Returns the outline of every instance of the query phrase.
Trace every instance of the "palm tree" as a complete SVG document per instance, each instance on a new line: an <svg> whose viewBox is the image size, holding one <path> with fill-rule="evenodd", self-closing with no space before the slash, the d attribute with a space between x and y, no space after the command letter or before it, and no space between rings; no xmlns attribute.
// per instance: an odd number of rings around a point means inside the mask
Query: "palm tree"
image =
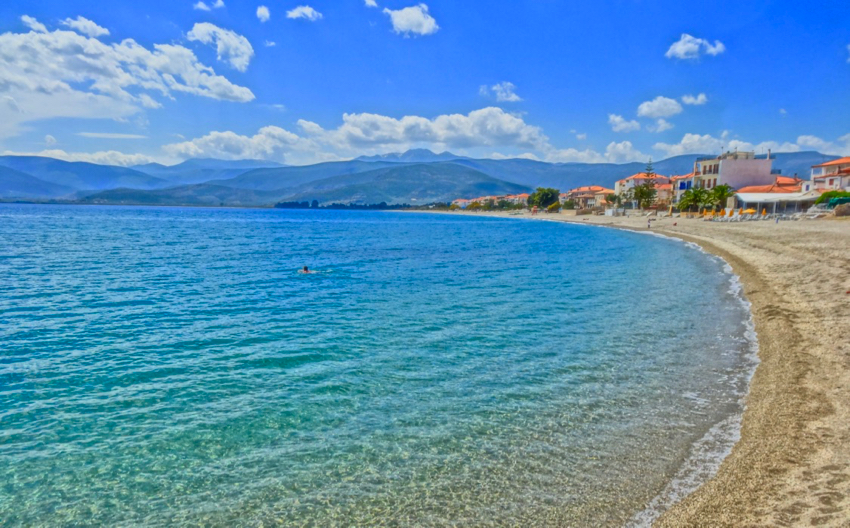
<svg viewBox="0 0 850 528"><path fill-rule="evenodd" d="M685 191L682 195L677 205L680 211L685 210L689 210L693 207L697 207L697 211L706 206L711 204L711 194L705 188L693 188Z"/></svg>
<svg viewBox="0 0 850 528"><path fill-rule="evenodd" d="M728 199L736 194L735 190L730 186L726 184L722 184L715 187L711 192L711 199L713 203L712 205L719 206L724 209L726 203Z"/></svg>

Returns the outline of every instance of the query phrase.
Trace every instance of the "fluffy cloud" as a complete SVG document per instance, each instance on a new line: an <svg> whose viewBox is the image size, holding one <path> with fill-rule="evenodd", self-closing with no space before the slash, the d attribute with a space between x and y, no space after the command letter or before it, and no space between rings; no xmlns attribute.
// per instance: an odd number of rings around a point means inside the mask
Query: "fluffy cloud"
<svg viewBox="0 0 850 528"><path fill-rule="evenodd" d="M690 95L684 95L681 99L684 104L691 105L703 105L707 103L708 99L705 93L701 93L696 96Z"/></svg>
<svg viewBox="0 0 850 528"><path fill-rule="evenodd" d="M694 37L688 34L683 33L679 41L672 44L665 55L667 58L690 59L696 59L703 53L714 56L724 52L726 48L723 43L717 40L713 45L707 40Z"/></svg>
<svg viewBox="0 0 850 528"><path fill-rule="evenodd" d="M131 166L153 162L155 160L148 156L140 154L127 154L116 151L103 151L91 153L87 153L67 152L63 150L53 149L49 149L38 152L22 152L4 151L2 155L32 156L47 157L73 162L85 162L105 165L124 166Z"/></svg>
<svg viewBox="0 0 850 528"><path fill-rule="evenodd" d="M773 141L766 141L756 144L736 139L730 139L728 132L724 132L720 137L714 137L708 134L702 135L690 133L685 134L680 142L675 144L657 143L652 148L663 152L666 157L688 154L718 154L724 151L731 151L736 150L761 152L770 149L775 152L797 152L802 150L799 141L804 138L813 136L801 136L796 144L787 142L781 143Z"/></svg>
<svg viewBox="0 0 850 528"><path fill-rule="evenodd" d="M45 33L48 31L45 25L39 22L33 17L26 15L21 16L21 20L27 27L36 32Z"/></svg>
<svg viewBox="0 0 850 528"><path fill-rule="evenodd" d="M79 15L76 19L72 19L68 18L61 22L64 26L70 27L78 32L95 38L108 35L110 34L109 30L100 26L94 22Z"/></svg>
<svg viewBox="0 0 850 528"><path fill-rule="evenodd" d="M378 7L376 0L365 0L365 5L368 7Z"/></svg>
<svg viewBox="0 0 850 528"><path fill-rule="evenodd" d="M45 136L44 141L47 146L51 146L56 144L57 140L54 136L48 134L48 135Z"/></svg>
<svg viewBox="0 0 850 528"><path fill-rule="evenodd" d="M849 55L850 53L850 45L849 43L847 47L848 53ZM850 63L850 56L848 56L847 62Z"/></svg>
<svg viewBox="0 0 850 528"><path fill-rule="evenodd" d="M656 125L652 126L653 127L648 127L650 131L658 133L674 128L674 125L665 120L666 119L661 118L656 121Z"/></svg>
<svg viewBox="0 0 850 528"><path fill-rule="evenodd" d="M197 10L210 11L211 7L202 0L200 0L192 7ZM217 0L212 4L212 8L215 9L223 8L225 5L223 0Z"/></svg>
<svg viewBox="0 0 850 528"><path fill-rule="evenodd" d="M634 147L630 141L624 141L620 143L613 142L608 145L606 149L606 156L608 161L615 163L621 163L644 160L648 159L648 156L636 149Z"/></svg>
<svg viewBox="0 0 850 528"><path fill-rule="evenodd" d="M546 161L557 163L571 162L590 163L621 163L644 160L649 157L633 147L632 142L626 141L618 143L613 141L607 146L604 154L591 149L579 150L571 148L567 149L554 149L547 153Z"/></svg>
<svg viewBox="0 0 850 528"><path fill-rule="evenodd" d="M263 23L267 22L270 18L270 11L266 6L262 5L257 8L256 13L257 18Z"/></svg>
<svg viewBox="0 0 850 528"><path fill-rule="evenodd" d="M503 82L489 87L485 85L480 87L479 91L480 95L489 96L491 91L495 96L497 101L502 102L518 102L523 100L515 92L516 86L510 82Z"/></svg>
<svg viewBox="0 0 850 528"><path fill-rule="evenodd" d="M301 135L273 126L261 128L254 136L240 135L231 131L213 132L203 137L163 147L168 155L183 158L206 156L229 158L257 158L283 160L293 163L318 161L378 152L389 148L401 150L418 145L426 145L439 150L449 148L459 149L479 147L505 147L546 152L553 150L547 138L539 128L525 123L522 118L505 112L500 108L488 107L466 114L441 115L431 119L417 116L397 118L368 113L344 114L342 124L334 129L326 129L315 123L304 120L297 121Z"/></svg>
<svg viewBox="0 0 850 528"><path fill-rule="evenodd" d="M214 157L224 159L283 159L285 152L294 148L309 148L299 136L276 126L262 127L254 136L243 136L231 131L219 132L212 132L202 137L188 141L167 145L163 147L166 153L174 157L182 158L203 157Z"/></svg>
<svg viewBox="0 0 850 528"><path fill-rule="evenodd" d="M608 114L608 121L611 126L613 131L618 132L628 132L635 131L640 129L640 124L636 121L633 120L629 121L624 118L620 115L612 114Z"/></svg>
<svg viewBox="0 0 850 528"><path fill-rule="evenodd" d="M106 44L97 39L73 31L57 30L50 32L0 33L0 91L4 92L0 103L0 137L13 135L22 122L58 117L101 118L126 118L144 108L155 108L160 105L150 94L173 98L176 93L188 94L216 99L244 102L254 99L253 93L247 88L235 85L198 60L192 51L183 46L168 44L155 44L150 50L129 38L114 44ZM34 19L30 19L30 27L41 25Z"/></svg>
<svg viewBox="0 0 850 528"><path fill-rule="evenodd" d="M591 149L581 150L571 148L566 149L554 149L547 153L546 158L546 162L557 163L566 163L570 162L589 163L602 163L607 161L604 155Z"/></svg>
<svg viewBox="0 0 850 528"><path fill-rule="evenodd" d="M253 48L246 38L232 31L224 29L209 23L196 23L191 31L186 36L191 41L198 41L204 44L215 44L217 51L217 58L221 61L227 61L235 70L245 72L254 54Z"/></svg>
<svg viewBox="0 0 850 528"><path fill-rule="evenodd" d="M292 19L296 19L303 18L312 21L316 21L324 17L323 15L311 7L306 5L304 6L299 6L291 10L286 13L287 18Z"/></svg>
<svg viewBox="0 0 850 528"><path fill-rule="evenodd" d="M638 116L653 118L663 118L672 116L681 113L683 109L680 103L673 99L661 96L659 96L654 99L640 104L637 112Z"/></svg>
<svg viewBox="0 0 850 528"><path fill-rule="evenodd" d="M427 5L423 3L418 5L405 8L398 10L391 10L386 8L382 11L390 17L394 32L408 37L412 34L417 35L428 35L436 33L439 29L435 19L429 13L429 9Z"/></svg>

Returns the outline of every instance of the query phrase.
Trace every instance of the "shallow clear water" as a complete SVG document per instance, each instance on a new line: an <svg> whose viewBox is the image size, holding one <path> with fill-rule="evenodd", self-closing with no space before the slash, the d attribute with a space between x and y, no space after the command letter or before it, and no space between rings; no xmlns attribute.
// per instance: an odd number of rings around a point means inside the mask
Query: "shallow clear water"
<svg viewBox="0 0 850 528"><path fill-rule="evenodd" d="M619 231L556 223L395 213L1 205L0 210L0 518L8 526L107 525L388 525L503 524L622 525L663 489L688 457L690 446L721 420L739 411L748 371L745 306L735 300L721 262L678 242ZM306 264L322 273L301 276L295 270Z"/></svg>

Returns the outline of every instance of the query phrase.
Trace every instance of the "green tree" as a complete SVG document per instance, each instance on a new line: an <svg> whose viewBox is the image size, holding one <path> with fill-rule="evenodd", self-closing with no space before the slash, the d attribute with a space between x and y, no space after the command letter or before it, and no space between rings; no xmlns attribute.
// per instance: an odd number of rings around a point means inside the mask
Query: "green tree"
<svg viewBox="0 0 850 528"><path fill-rule="evenodd" d="M607 204L618 207L622 204L622 200L621 196L615 193L611 193L606 195L605 199Z"/></svg>
<svg viewBox="0 0 850 528"><path fill-rule="evenodd" d="M828 203L833 198L837 198L850 197L850 192L833 190L825 192L819 197L815 200L815 204Z"/></svg>
<svg viewBox="0 0 850 528"><path fill-rule="evenodd" d="M698 212L704 207L712 204L711 199L711 195L708 190L701 188L693 188L685 191L682 195L677 205L677 206L680 211L689 210L694 207L696 207Z"/></svg>
<svg viewBox="0 0 850 528"><path fill-rule="evenodd" d="M562 203L562 208L567 210L571 210L575 209L575 205L576 205L574 200L565 200L563 204Z"/></svg>
<svg viewBox="0 0 850 528"><path fill-rule="evenodd" d="M495 207L502 210L512 209L514 204L513 204L509 201L502 199L504 200L499 200Z"/></svg>
<svg viewBox="0 0 850 528"><path fill-rule="evenodd" d="M466 210L471 211L477 211L481 209L482 207L481 203L477 201L474 201L468 205L466 209Z"/></svg>
<svg viewBox="0 0 850 528"><path fill-rule="evenodd" d="M557 201L548 206L546 210L550 213L556 213L560 210L561 206L561 204Z"/></svg>
<svg viewBox="0 0 850 528"><path fill-rule="evenodd" d="M553 203L558 202L559 200L560 193L558 189L538 187L528 198L528 206L536 206L540 208L546 208Z"/></svg>
<svg viewBox="0 0 850 528"><path fill-rule="evenodd" d="M638 206L641 210L652 205L657 195L654 180L651 179L640 185L634 187L632 191L633 199L637 202Z"/></svg>
<svg viewBox="0 0 850 528"><path fill-rule="evenodd" d="M722 184L717 186L711 190L711 194L710 198L712 206L718 206L725 209L725 205L728 199L736 194L735 190L730 186L726 184Z"/></svg>
<svg viewBox="0 0 850 528"><path fill-rule="evenodd" d="M461 208L459 206L458 204L452 204L449 208L449 210L454 211L455 211Z"/></svg>

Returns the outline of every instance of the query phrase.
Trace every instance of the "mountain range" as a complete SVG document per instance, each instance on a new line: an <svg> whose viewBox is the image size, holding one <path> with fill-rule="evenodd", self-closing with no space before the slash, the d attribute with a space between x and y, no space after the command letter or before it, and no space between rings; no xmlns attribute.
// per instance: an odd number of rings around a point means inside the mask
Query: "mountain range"
<svg viewBox="0 0 850 528"><path fill-rule="evenodd" d="M550 163L525 159L474 159L445 152L437 154L421 148L401 153L362 157L349 161L329 162L306 166L288 166L261 160L192 159L170 166L152 163L127 168L30 156L0 156L0 200L79 202L84 203L233 206L268 206L281 201L318 201L322 203L398 203L421 204L450 201L456 198L527 192L538 186L553 187L562 190L593 184L613 187L615 181L644 170L646 164L635 162L622 164L600 163ZM837 158L810 151L774 154L774 167L784 175L808 175L812 165ZM685 155L654 162L654 172L665 175L690 173L697 155Z"/></svg>

